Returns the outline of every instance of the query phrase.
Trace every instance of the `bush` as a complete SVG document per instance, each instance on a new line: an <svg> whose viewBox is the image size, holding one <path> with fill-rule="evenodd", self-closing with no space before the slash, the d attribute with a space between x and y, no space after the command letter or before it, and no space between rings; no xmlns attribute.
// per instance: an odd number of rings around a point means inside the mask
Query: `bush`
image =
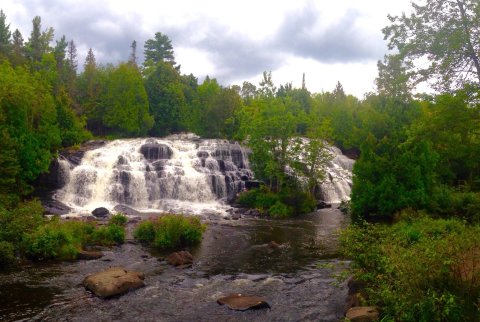
<svg viewBox="0 0 480 322"><path fill-rule="evenodd" d="M456 191L446 187L437 187L434 194L434 197L430 203L429 210L433 213L437 214L442 217L455 217L467 220L469 223L480 224L480 193L476 192L462 191Z"/></svg>
<svg viewBox="0 0 480 322"><path fill-rule="evenodd" d="M125 237L125 231L124 227L116 224L109 224L109 225L97 228L92 235L92 241L94 244L106 246L110 246L124 243Z"/></svg>
<svg viewBox="0 0 480 322"><path fill-rule="evenodd" d="M206 227L202 225L199 219L195 217L180 215L167 214L155 219L150 219L139 224L134 232L134 236L142 242L151 244L156 247L162 249L170 249L183 246L191 245L199 242Z"/></svg>
<svg viewBox="0 0 480 322"><path fill-rule="evenodd" d="M41 260L55 259L62 260L71 260L76 258L80 250L87 244L94 244L108 246L118 244L124 242L125 234L123 227L115 224L110 224L107 226L96 228L94 223L90 223L79 221L71 221L61 222L58 217L54 217L51 221L42 226L40 226L32 233L24 235L23 243L23 247L27 256L34 259Z"/></svg>
<svg viewBox="0 0 480 322"><path fill-rule="evenodd" d="M0 240L7 241L13 244L16 249L20 250L24 236L35 231L37 228L45 223L43 216L43 208L41 204L38 200L32 200L34 201L25 202L18 205L16 209L8 210L0 207Z"/></svg>
<svg viewBox="0 0 480 322"><path fill-rule="evenodd" d="M140 242L145 243L151 243L154 241L155 237L155 228L154 221L152 220L146 220L141 222L140 222L134 231L134 238L138 239Z"/></svg>
<svg viewBox="0 0 480 322"><path fill-rule="evenodd" d="M124 214L120 213L119 213L112 216L109 221L110 224L115 224L119 226L123 226L127 223L128 219Z"/></svg>
<svg viewBox="0 0 480 322"><path fill-rule="evenodd" d="M264 187L260 189L254 189L244 192L239 195L238 201L241 205L246 207L255 208L267 213L275 218L284 218L299 214L308 213L314 211L316 204L315 200L299 189L294 187L286 187L279 193L273 193Z"/></svg>
<svg viewBox="0 0 480 322"><path fill-rule="evenodd" d="M289 216L292 211L290 210L288 206L279 201L278 201L271 207L270 207L268 211L269 215L275 218L285 218Z"/></svg>
<svg viewBox="0 0 480 322"><path fill-rule="evenodd" d="M397 321L476 321L480 320L477 301L480 295L480 228L466 226L463 222L453 219L433 219L421 214L415 219L409 211L401 216L406 218L391 226L364 223L350 227L342 233L341 241L343 253L353 260L352 267L356 279L366 282L367 286L365 290L369 304L382 306L386 318L391 318Z"/></svg>
<svg viewBox="0 0 480 322"><path fill-rule="evenodd" d="M0 241L0 270L7 268L11 266L12 266L16 259L15 260L14 248L13 244L10 243L5 241Z"/></svg>

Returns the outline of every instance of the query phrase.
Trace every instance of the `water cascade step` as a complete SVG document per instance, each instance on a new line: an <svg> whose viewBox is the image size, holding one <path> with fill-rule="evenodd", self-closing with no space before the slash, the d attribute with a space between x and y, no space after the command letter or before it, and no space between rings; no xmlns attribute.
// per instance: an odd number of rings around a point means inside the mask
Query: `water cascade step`
<svg viewBox="0 0 480 322"><path fill-rule="evenodd" d="M105 207L112 211L116 207L125 206L142 211L155 211L192 212L226 208L226 203L231 202L240 191L258 186L249 165L248 156L250 151L236 142L217 139L201 139L193 134L179 134L161 138L150 138L115 140L86 151L80 161L77 157L71 162L67 156L58 160L60 180L65 185L54 193L54 199L72 208L71 213L82 214L89 214L96 208ZM329 203L337 203L344 199L349 199L351 184L351 170L354 161L341 154L339 149L332 147L331 151L334 156L327 169L328 180L319 187L319 198Z"/></svg>

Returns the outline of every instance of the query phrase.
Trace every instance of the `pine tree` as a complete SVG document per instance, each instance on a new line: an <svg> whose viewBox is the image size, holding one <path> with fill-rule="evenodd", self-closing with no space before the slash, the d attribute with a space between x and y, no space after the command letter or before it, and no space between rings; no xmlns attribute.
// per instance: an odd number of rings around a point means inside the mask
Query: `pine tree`
<svg viewBox="0 0 480 322"><path fill-rule="evenodd" d="M0 55L8 56L10 49L11 45L10 40L11 37L10 24L6 25L6 16L3 11L4 10L0 10Z"/></svg>

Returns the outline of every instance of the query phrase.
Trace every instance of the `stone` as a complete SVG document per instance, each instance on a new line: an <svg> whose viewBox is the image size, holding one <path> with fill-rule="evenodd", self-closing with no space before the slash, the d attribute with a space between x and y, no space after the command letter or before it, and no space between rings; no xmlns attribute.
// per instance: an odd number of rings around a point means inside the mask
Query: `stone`
<svg viewBox="0 0 480 322"><path fill-rule="evenodd" d="M274 241L272 241L268 243L268 246L273 249L277 249L281 247L281 245Z"/></svg>
<svg viewBox="0 0 480 322"><path fill-rule="evenodd" d="M330 208L332 207L332 205L327 203L323 201L321 201L317 204L316 208L317 206L317 209L321 209Z"/></svg>
<svg viewBox="0 0 480 322"><path fill-rule="evenodd" d="M241 218L241 214L237 213L233 213L231 216L231 219L234 220L239 220Z"/></svg>
<svg viewBox="0 0 480 322"><path fill-rule="evenodd" d="M77 259L84 260L92 260L101 258L103 255L103 253L99 251L91 251L81 250L77 255Z"/></svg>
<svg viewBox="0 0 480 322"><path fill-rule="evenodd" d="M354 322L371 322L378 321L379 317L379 312L377 308L375 307L369 307L360 306L356 307L353 307L348 310L346 314L346 317L349 321Z"/></svg>
<svg viewBox="0 0 480 322"><path fill-rule="evenodd" d="M248 296L241 294L232 294L221 298L217 300L217 303L221 305L227 305L230 309L235 310L243 311L251 309L270 308L270 305L266 302L265 298L257 296Z"/></svg>
<svg viewBox="0 0 480 322"><path fill-rule="evenodd" d="M167 259L167 260L169 264L177 267L182 268L190 267L193 263L193 256L187 251L178 251L180 252L175 252L169 255Z"/></svg>
<svg viewBox="0 0 480 322"><path fill-rule="evenodd" d="M90 275L83 280L83 284L87 289L91 291L96 295L103 298L108 298L113 296L120 295L132 290L145 286L144 281L144 274L139 272L132 271L128 271L121 267L112 267L107 270Z"/></svg>
<svg viewBox="0 0 480 322"><path fill-rule="evenodd" d="M100 208L97 208L91 212L93 216L95 216L97 218L106 218L108 217L110 213L109 210L103 207L98 207Z"/></svg>
<svg viewBox="0 0 480 322"><path fill-rule="evenodd" d="M169 146L165 144L153 143L147 143L143 145L142 145L140 149L140 151L148 161L153 161L163 159L170 159L173 154L172 150Z"/></svg>

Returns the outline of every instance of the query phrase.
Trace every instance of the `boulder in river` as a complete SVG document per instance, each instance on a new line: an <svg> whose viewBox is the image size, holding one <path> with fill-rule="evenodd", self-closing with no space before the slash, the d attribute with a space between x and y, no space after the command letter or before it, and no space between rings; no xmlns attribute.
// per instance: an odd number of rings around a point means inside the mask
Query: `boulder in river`
<svg viewBox="0 0 480 322"><path fill-rule="evenodd" d="M104 254L100 251L90 251L82 250L78 252L77 259L86 260L92 260L101 258L103 255Z"/></svg>
<svg viewBox="0 0 480 322"><path fill-rule="evenodd" d="M266 302L265 298L257 296L249 296L241 294L232 294L221 298L217 300L217 303L221 305L227 305L230 309L235 310L243 311L251 309L270 308L270 305Z"/></svg>
<svg viewBox="0 0 480 322"><path fill-rule="evenodd" d="M92 211L92 215L97 218L106 218L108 217L110 213L109 210L103 207L99 207Z"/></svg>
<svg viewBox="0 0 480 322"><path fill-rule="evenodd" d="M353 307L348 310L346 314L346 317L349 321L354 322L371 322L378 321L379 317L379 312L377 308L375 307L369 307L360 306L356 307Z"/></svg>
<svg viewBox="0 0 480 322"><path fill-rule="evenodd" d="M317 204L316 208L319 209L331 208L332 206L332 205L325 202L325 201L321 201Z"/></svg>
<svg viewBox="0 0 480 322"><path fill-rule="evenodd" d="M193 257L190 252L186 251L181 251L179 252L175 252L169 255L167 259L168 263L171 265L181 268L185 268L191 266L193 263Z"/></svg>
<svg viewBox="0 0 480 322"><path fill-rule="evenodd" d="M139 272L132 271L128 271L120 267L112 267L107 270L90 275L85 278L83 282L84 286L98 296L104 298L120 295L129 291L145 286L144 281L144 274Z"/></svg>

